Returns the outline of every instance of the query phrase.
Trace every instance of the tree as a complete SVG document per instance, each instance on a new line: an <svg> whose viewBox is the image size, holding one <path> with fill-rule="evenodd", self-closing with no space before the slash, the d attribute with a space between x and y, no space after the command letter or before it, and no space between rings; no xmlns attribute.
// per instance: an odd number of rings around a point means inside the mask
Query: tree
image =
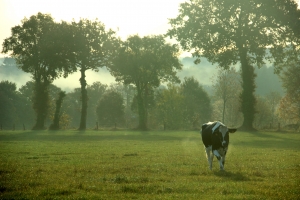
<svg viewBox="0 0 300 200"><path fill-rule="evenodd" d="M29 81L27 82L19 88L19 91L21 96L24 100L22 104L22 108L23 110L20 114L22 117L22 123L23 123L28 127L32 128L33 127L35 123L36 113L34 112L33 105L34 84L34 82L33 81Z"/></svg>
<svg viewBox="0 0 300 200"><path fill-rule="evenodd" d="M22 113L23 119L22 117L22 122L31 126L34 124L32 123L34 116L32 102L34 99L34 90L35 84L33 81L29 81L19 89L19 92L23 100L22 107L24 110ZM51 119L52 123L55 117L56 108L58 108L56 105L57 98L57 94L63 92L60 88L52 84L49 84L48 88L49 98L49 106L48 110L49 110L46 116L45 123L49 123ZM60 121L59 125L65 128L68 122L68 116L64 113L60 112L62 106L60 106L59 116L58 114Z"/></svg>
<svg viewBox="0 0 300 200"><path fill-rule="evenodd" d="M110 86L110 90L113 90L122 94L124 100L125 110L125 114L126 128L131 127L132 123L133 123L136 121L135 114L132 112L136 111L131 108L136 106L134 105L132 105L136 95L136 91L134 86L132 85L127 85L119 83L115 83L117 84L111 84Z"/></svg>
<svg viewBox="0 0 300 200"><path fill-rule="evenodd" d="M288 62L289 65L284 68L285 69L281 71L280 77L282 81L282 84L286 91L285 95L282 99L280 103L279 112L280 112L280 116L293 123L300 123L300 92L299 88L300 82L300 54L293 59L294 60Z"/></svg>
<svg viewBox="0 0 300 200"><path fill-rule="evenodd" d="M13 124L16 123L17 117L16 112L17 112L15 107L17 94L16 88L16 84L8 81L1 81L0 84L0 124L2 128L2 126L5 128L12 127Z"/></svg>
<svg viewBox="0 0 300 200"><path fill-rule="evenodd" d="M257 99L256 110L258 112L256 112L253 124L255 128L259 129L263 128L266 128L270 126L270 122L272 121L272 112L271 107L268 103L267 99L263 97L259 96L255 98Z"/></svg>
<svg viewBox="0 0 300 200"><path fill-rule="evenodd" d="M50 126L49 129L52 130L59 130L60 128L60 118L62 114L61 111L62 104L63 100L66 95L66 93L62 91L58 93L58 99L56 101L55 113L54 114L53 122Z"/></svg>
<svg viewBox="0 0 300 200"><path fill-rule="evenodd" d="M75 89L67 94L63 102L62 108L63 106L65 113L65 114L69 116L70 118L70 126L75 129L75 127L78 127L79 122L80 124L81 106L81 89L79 88L75 88Z"/></svg>
<svg viewBox="0 0 300 200"><path fill-rule="evenodd" d="M108 86L105 84L100 83L102 82L95 82L90 85L87 86L88 100L87 120L87 125L91 126L95 125L95 124L97 120L97 115L96 110L98 103L99 99L101 99L106 91Z"/></svg>
<svg viewBox="0 0 300 200"><path fill-rule="evenodd" d="M246 1L242 0L191 0L180 5L179 14L177 17L169 21L172 27L167 33L168 36L175 37L180 43L184 50L191 51L193 56L197 58L195 62L200 62L200 57L206 57L211 63L217 63L222 67L227 68L231 65L240 62L242 70L242 86L243 90L241 96L242 105L241 107L244 117L242 128L252 130L255 111L254 107L256 102L254 94L255 88L254 80L255 76L253 65L261 67L264 63L265 59L278 62L282 61L282 49L288 45L294 42L294 31L296 32L295 24L299 24L299 13L296 2L292 0L271 0L267 1L253 0Z"/></svg>
<svg viewBox="0 0 300 200"><path fill-rule="evenodd" d="M81 114L79 130L86 130L86 125L88 102L86 75L86 71L89 70L98 71L98 67L110 66L114 55L113 55L115 48L118 44L118 40L115 36L115 32L111 30L106 31L104 24L103 24L97 20L91 21L86 19L82 19L78 22L72 22L73 29L74 33L73 32L74 51L75 59L74 63L81 73L80 81L81 89Z"/></svg>
<svg viewBox="0 0 300 200"><path fill-rule="evenodd" d="M12 28L12 35L8 38L4 40L2 53L6 53L11 52L11 56L16 59L17 64L24 72L31 73L34 83L34 93L33 106L36 113L36 123L33 129L44 129L45 127L44 123L48 113L49 103L48 87L53 81L55 79L63 75L65 77L75 69L71 67L71 59L65 55L71 55L69 46L65 45L64 38L68 38L61 34L70 29L64 24L66 23L57 24L50 15L39 13L36 15L32 15L29 19L25 18L22 20L22 24Z"/></svg>
<svg viewBox="0 0 300 200"><path fill-rule="evenodd" d="M294 102L292 97L290 95L286 95L280 100L279 109L279 114L282 119L287 123L299 123L300 119L299 99L297 102Z"/></svg>
<svg viewBox="0 0 300 200"><path fill-rule="evenodd" d="M157 97L156 103L157 113L157 117L159 121L163 123L164 129L179 129L184 126L182 125L185 123L184 118L184 114L183 103L184 97L181 92L180 90L181 90L179 86L168 84L168 89L161 90L158 94Z"/></svg>
<svg viewBox="0 0 300 200"><path fill-rule="evenodd" d="M190 127L197 128L204 123L210 120L211 120L212 111L212 107L207 93L195 78L191 77L187 78L185 78L183 83L181 84L183 99L184 115L186 119L185 121Z"/></svg>
<svg viewBox="0 0 300 200"><path fill-rule="evenodd" d="M114 91L110 91L106 93L105 93L103 97L99 100L96 110L97 116L99 121L106 126L110 126L115 124L116 123L120 124L124 122L124 110L123 99L122 95Z"/></svg>
<svg viewBox="0 0 300 200"><path fill-rule="evenodd" d="M129 36L126 41L122 43L120 48L119 48L117 56L113 64L109 69L110 73L114 76L117 82L122 82L125 84L132 84L136 87L139 118L139 123L138 128L145 131L147 128L147 113L148 115L147 106L147 97L150 91L159 86L163 82L179 82L179 79L176 75L177 70L181 70L181 65L178 59L179 48L175 45L167 44L162 36L146 36L142 38L137 35Z"/></svg>
<svg viewBox="0 0 300 200"><path fill-rule="evenodd" d="M146 112L146 120L147 128L149 125L153 126L151 119L152 110L155 106L155 88L148 88L147 91L147 95L144 96L143 101L145 102L144 107L144 108ZM131 111L139 116L139 110L140 112L139 105L138 95L134 95L131 104Z"/></svg>
<svg viewBox="0 0 300 200"><path fill-rule="evenodd" d="M34 118L34 114L32 108L32 104L28 100L25 95L24 95L19 91L21 90L18 91L15 83L7 81L1 81L0 84L0 126L1 124L4 129L11 129L14 124L14 128L20 127L25 128L31 126Z"/></svg>
<svg viewBox="0 0 300 200"><path fill-rule="evenodd" d="M271 113L270 128L274 127L274 125L277 121L278 123L278 112L277 112L279 104L280 104L280 101L282 97L280 94L280 93L272 91L273 92L268 93L266 97L266 100L269 107L270 107Z"/></svg>
<svg viewBox="0 0 300 200"><path fill-rule="evenodd" d="M214 95L216 99L220 99L222 102L222 122L227 124L227 120L225 121L226 108L228 107L229 100L233 100L238 98L240 94L241 89L240 86L240 76L234 67L229 68L231 69L227 69L219 68L217 76L213 79L213 81ZM229 113L230 116L234 113Z"/></svg>

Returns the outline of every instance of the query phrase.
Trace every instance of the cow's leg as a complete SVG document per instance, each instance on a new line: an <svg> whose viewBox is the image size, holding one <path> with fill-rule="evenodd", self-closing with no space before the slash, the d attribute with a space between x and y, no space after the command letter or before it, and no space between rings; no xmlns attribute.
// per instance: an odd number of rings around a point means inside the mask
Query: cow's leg
<svg viewBox="0 0 300 200"><path fill-rule="evenodd" d="M221 149L223 148L219 149L219 151L215 150L214 149L214 153L218 159L220 167L220 170L224 170L225 162L226 157L227 149Z"/></svg>
<svg viewBox="0 0 300 200"><path fill-rule="evenodd" d="M208 162L210 171L211 170L212 170L213 157L214 155L213 156L211 146L209 147L205 147L206 155Z"/></svg>
<svg viewBox="0 0 300 200"><path fill-rule="evenodd" d="M225 162L227 150L224 150L224 155L222 157L223 170L224 170L225 164Z"/></svg>
<svg viewBox="0 0 300 200"><path fill-rule="evenodd" d="M220 162L220 170L224 170L225 164L225 156L226 155L222 156L219 162Z"/></svg>
<svg viewBox="0 0 300 200"><path fill-rule="evenodd" d="M213 153L217 158L219 162L220 168L220 170L224 170L225 159L225 155L221 156L219 152L217 151L219 150L214 150Z"/></svg>

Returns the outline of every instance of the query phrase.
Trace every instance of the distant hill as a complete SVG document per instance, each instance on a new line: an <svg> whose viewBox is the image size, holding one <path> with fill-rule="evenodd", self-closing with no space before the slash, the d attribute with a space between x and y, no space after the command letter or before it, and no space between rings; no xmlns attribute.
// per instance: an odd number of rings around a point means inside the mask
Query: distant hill
<svg viewBox="0 0 300 200"><path fill-rule="evenodd" d="M31 78L29 74L24 72L16 66L15 60L11 58L1 58L0 63L0 81L7 80L11 82L16 83L17 87L19 88L26 83L26 82L31 80Z"/></svg>
<svg viewBox="0 0 300 200"><path fill-rule="evenodd" d="M255 68L255 73L257 74L256 81L257 88L256 89L256 94L263 96L268 94L271 92L277 92L282 95L284 94L284 89L283 89L281 81L278 75L274 74L274 68L273 66L267 67L265 66L259 69Z"/></svg>
<svg viewBox="0 0 300 200"><path fill-rule="evenodd" d="M206 60L205 58L201 58L201 63L197 65L194 64L194 58L190 57L186 57L181 59L181 61L184 66L182 71L177 74L183 80L187 76L193 76L203 85L205 85L205 87L209 92L210 88L211 82L212 77L218 72L217 65L213 65ZM274 74L274 68L271 64L270 66L264 66L259 69L255 68L255 73L257 74L256 81L256 94L263 96L268 94L271 92L277 92L283 95L284 91L282 87L281 82L278 75ZM236 67L239 68L238 64Z"/></svg>
<svg viewBox="0 0 300 200"><path fill-rule="evenodd" d="M217 72L217 65L213 65L206 60L205 58L201 58L201 63L197 65L194 64L194 58L188 57L180 58L183 65L182 71L178 72L178 76L182 81L186 77L190 77L192 76L202 84L206 90L211 91L210 87L212 78ZM274 74L274 67L270 66L271 67L263 67L254 71L257 73L256 82L257 87L256 90L256 94L261 95L266 95L271 92L275 91L281 94L285 93L284 92L280 80L277 75ZM0 81L7 80L16 83L18 88L25 84L26 82L31 80L30 74L24 72L18 68L15 63L14 59L10 58L5 58L0 58ZM88 83L97 81L106 80L113 83L115 79L109 74L108 69L102 68L99 73L90 71L87 77ZM79 87L79 76L75 75L72 75L68 78L55 81L54 84L58 82L57 86L65 89L67 88L72 89L69 84L70 80L74 82L73 87Z"/></svg>

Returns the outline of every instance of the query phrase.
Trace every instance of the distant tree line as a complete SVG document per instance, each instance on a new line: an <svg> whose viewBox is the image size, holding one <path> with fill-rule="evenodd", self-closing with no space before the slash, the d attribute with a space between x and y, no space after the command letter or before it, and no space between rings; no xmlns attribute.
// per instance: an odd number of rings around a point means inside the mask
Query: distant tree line
<svg viewBox="0 0 300 200"><path fill-rule="evenodd" d="M156 88L148 95L147 104L148 115L147 128L155 130L198 130L203 122L218 119L231 126L239 127L243 121L243 116L240 107L241 103L239 97L241 91L240 78L240 74L234 67L228 70L219 69L213 81L212 93L210 96L194 77L187 77L181 84L170 84ZM87 115L87 128L92 129L103 129L118 128L133 129L137 127L139 123L138 106L136 98L136 89L133 85L115 84L108 85L95 82L87 87L87 92L89 95ZM8 81L0 81L0 120L1 128L10 130L14 129L31 129L35 123L36 115L32 106L33 104L34 82L31 80L17 90L16 84ZM277 129L280 122L282 125L289 124L298 124L300 111L296 109L290 109L299 106L299 101L286 102L286 96L282 96L277 92L271 92L264 96L256 96L257 101L255 119L253 125L256 129ZM45 125L50 129L57 126L61 129L77 129L80 122L81 102L81 88L76 88L71 91L66 93L56 86L50 83L49 90L49 112L46 118ZM294 79L291 75L282 81L299 80L299 76L295 73ZM286 87L288 91L292 87ZM297 98L296 93L293 98Z"/></svg>
<svg viewBox="0 0 300 200"><path fill-rule="evenodd" d="M9 53L16 61L19 68L26 72L31 74L33 86L32 101L34 111L36 115L34 129L38 130L45 129L45 123L46 119L49 114L51 106L50 86L54 80L60 77L65 77L74 72L79 71L81 75L79 80L80 84L80 114L79 130L85 130L86 126L88 109L88 102L89 98L87 89L86 72L88 70L98 71L102 67L106 67L118 82L122 82L126 85L134 85L136 89L136 98L139 122L138 128L142 130L147 130L148 110L148 103L147 101L152 90L163 82L168 82L179 83L179 79L176 75L176 71L181 69L181 64L178 59L179 49L177 45L173 45L166 43L163 36L146 36L142 38L137 35L129 36L125 42L116 37L115 32L111 30L106 30L104 24L97 20L93 21L85 19L68 23L64 21L58 23L54 21L51 15L39 13L38 14L24 19L21 24L12 28L12 35L3 41L3 53Z"/></svg>
<svg viewBox="0 0 300 200"><path fill-rule="evenodd" d="M199 128L202 122L211 119L212 112L210 99L199 83L194 78L188 78L181 84L171 84L166 87L162 86L155 89L148 95L147 100L148 120L147 127L154 129L169 129L167 130ZM87 123L87 128L94 129L97 125L101 128L110 128L116 125L120 128L135 128L139 125L138 104L136 99L137 89L129 85L115 84L108 86L95 81L92 85L87 86L87 92L89 93ZM0 108L1 110L0 123L3 129L12 129L15 124L19 130L24 126L28 129L32 129L36 117L33 107L32 109L33 101L34 84L32 81L28 82L16 91L16 84L8 81L0 81L0 87L1 103ZM66 93L51 83L49 89L49 112L45 120L50 130L59 124L59 129L76 129L80 121L81 92L79 88L75 88L72 92Z"/></svg>

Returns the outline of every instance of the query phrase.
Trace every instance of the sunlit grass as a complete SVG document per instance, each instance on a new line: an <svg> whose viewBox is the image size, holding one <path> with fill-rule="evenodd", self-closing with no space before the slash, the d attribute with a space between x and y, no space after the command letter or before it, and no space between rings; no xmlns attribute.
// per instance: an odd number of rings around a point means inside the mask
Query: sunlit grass
<svg viewBox="0 0 300 200"><path fill-rule="evenodd" d="M84 132L72 131L0 131L0 199L140 199L278 199L300 199L300 180L299 176L300 164L299 159L300 151L300 134L292 133L258 132L254 133L238 132L231 135L231 141L225 167L226 172L220 172L216 158L213 164L213 170L209 172L199 132L174 132L100 131L88 131Z"/></svg>

